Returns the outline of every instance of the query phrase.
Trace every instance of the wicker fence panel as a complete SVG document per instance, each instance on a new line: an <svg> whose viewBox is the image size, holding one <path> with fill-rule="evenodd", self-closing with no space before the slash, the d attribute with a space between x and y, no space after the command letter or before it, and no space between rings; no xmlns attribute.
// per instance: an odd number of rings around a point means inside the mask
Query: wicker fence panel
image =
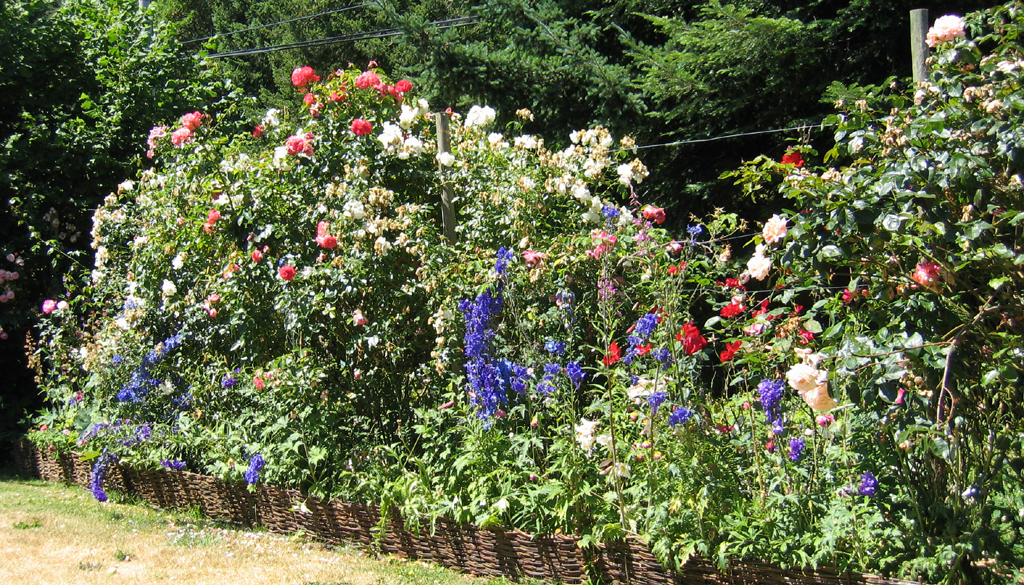
<svg viewBox="0 0 1024 585"><path fill-rule="evenodd" d="M521 532L479 528L442 518L412 531L397 511L388 517L383 534L378 534L381 510L376 507L337 501L325 502L305 496L298 491L263 485L253 494L245 486L198 474L161 469L141 471L113 464L108 470L106 486L136 495L161 508L185 508L197 506L209 517L244 525L260 522L273 532L291 533L302 530L327 542L379 546L380 551L407 558L427 560L480 576L537 579L578 585L591 575L607 585L689 585L700 584L741 585L918 585L909 581L894 580L857 573L841 573L825 568L813 571L794 571L759 562L734 562L723 572L707 559L691 558L679 573L665 570L643 542L634 537L619 542L602 544L588 553L580 549L577 538L561 535L538 537ZM21 472L57 482L76 482L88 486L91 473L90 465L73 456L44 452L24 443L15 448L15 462Z"/></svg>

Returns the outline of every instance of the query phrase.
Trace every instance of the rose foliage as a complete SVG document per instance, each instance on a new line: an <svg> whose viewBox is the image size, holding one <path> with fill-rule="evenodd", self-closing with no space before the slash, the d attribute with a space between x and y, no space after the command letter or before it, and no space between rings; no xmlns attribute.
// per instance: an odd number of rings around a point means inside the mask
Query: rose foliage
<svg viewBox="0 0 1024 585"><path fill-rule="evenodd" d="M754 161L738 175L750 190L778 184L788 203L758 228L723 210L672 236L661 227L666 211L642 203L637 191L648 171L631 153L632 141L598 128L572 133L568 148L549 151L540 137L492 128L495 111L477 106L466 115L432 113L410 85L353 68L319 75L299 69L295 110L269 113L241 135L223 132L216 112L203 113L187 139L171 144L183 120L170 121L135 189L110 196L94 215L95 270L68 276L70 307L54 307L43 322L42 373L50 404L33 435L40 445L143 466L166 462L233 480L289 486L314 494L395 506L413 523L443 516L487 526L578 534L584 547L632 533L642 536L666 565L683 570L691 554L728 562L751 557L791 567L830 566L920 579L1010 580L1020 573L1024 499L1021 483L1021 240L1020 119L1024 15L1012 4L967 18L966 36L937 44L931 81L915 93L876 93L839 107L835 147L818 167L812 147L796 146L787 162ZM441 202L448 188L459 218L454 238L443 237ZM437 152L436 115L451 118L450 153Z"/></svg>

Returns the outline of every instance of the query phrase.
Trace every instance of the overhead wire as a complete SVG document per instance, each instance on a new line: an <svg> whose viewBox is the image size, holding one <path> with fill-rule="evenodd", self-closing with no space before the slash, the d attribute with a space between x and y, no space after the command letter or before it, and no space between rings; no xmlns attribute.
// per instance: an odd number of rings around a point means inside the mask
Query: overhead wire
<svg viewBox="0 0 1024 585"><path fill-rule="evenodd" d="M196 38L182 41L182 45L211 39L219 37L224 37L244 32L248 32L282 24L315 18L322 16L339 13L347 11L374 5L371 1L358 4L330 10L315 14L291 18L283 20L238 30L219 33L209 36Z"/></svg>
<svg viewBox="0 0 1024 585"><path fill-rule="evenodd" d="M260 48L221 52L208 55L209 58L235 57L290 49L311 47L377 38L383 38L405 34L401 28L386 28L372 31L349 34L271 46ZM458 17L429 22L428 25L432 25L441 30L451 28L473 25L479 22L473 17Z"/></svg>

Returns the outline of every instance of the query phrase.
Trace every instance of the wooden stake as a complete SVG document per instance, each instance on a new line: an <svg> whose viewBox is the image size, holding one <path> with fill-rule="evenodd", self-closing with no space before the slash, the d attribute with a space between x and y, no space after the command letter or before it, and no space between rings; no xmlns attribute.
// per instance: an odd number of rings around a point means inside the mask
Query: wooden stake
<svg viewBox="0 0 1024 585"><path fill-rule="evenodd" d="M454 195L451 183L445 179L445 166L439 163L439 172L442 187L441 202L443 233L449 243L455 243L456 239L456 215L454 206L452 202ZM438 154L450 153L450 140L449 117L446 112L440 112L433 115L436 119Z"/></svg>
<svg viewBox="0 0 1024 585"><path fill-rule="evenodd" d="M929 47L927 46L926 39L928 28L928 17L929 11L926 9L915 9L910 12L911 28L911 41L913 76L913 81L916 83L926 81L928 77L928 71L926 62L929 55Z"/></svg>

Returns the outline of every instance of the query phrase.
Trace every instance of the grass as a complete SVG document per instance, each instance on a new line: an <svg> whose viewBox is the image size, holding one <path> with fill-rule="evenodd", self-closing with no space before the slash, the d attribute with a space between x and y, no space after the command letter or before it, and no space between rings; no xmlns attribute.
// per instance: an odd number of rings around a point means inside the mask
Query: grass
<svg viewBox="0 0 1024 585"><path fill-rule="evenodd" d="M357 549L324 546L300 536L278 535L259 530L246 530L201 518L195 511L169 512L152 509L112 492L109 502L97 503L86 489L0 475L0 551L0 583L13 585L186 583L198 585L232 583L255 585L511 585L506 579L477 579L426 563L389 558L377 559Z"/></svg>

